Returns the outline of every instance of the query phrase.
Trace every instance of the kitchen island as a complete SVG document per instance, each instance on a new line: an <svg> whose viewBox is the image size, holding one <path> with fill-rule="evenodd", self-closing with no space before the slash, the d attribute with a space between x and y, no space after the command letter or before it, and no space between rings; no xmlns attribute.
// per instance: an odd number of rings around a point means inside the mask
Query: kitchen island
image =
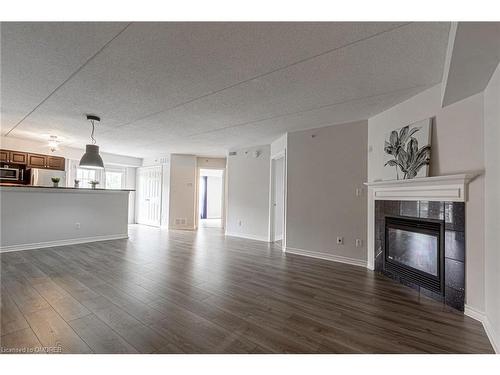
<svg viewBox="0 0 500 375"><path fill-rule="evenodd" d="M56 187L22 186L0 186L0 252L31 249L66 245L116 239L128 238L128 207L130 190L93 189Z"/></svg>

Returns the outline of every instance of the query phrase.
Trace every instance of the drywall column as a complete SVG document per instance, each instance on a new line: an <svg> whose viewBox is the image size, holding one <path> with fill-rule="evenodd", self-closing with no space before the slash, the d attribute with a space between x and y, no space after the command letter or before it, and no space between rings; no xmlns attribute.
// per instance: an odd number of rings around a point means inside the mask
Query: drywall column
<svg viewBox="0 0 500 375"><path fill-rule="evenodd" d="M195 213L196 209L196 188L197 166L197 158L193 155L188 155L172 154L170 158L170 182L169 205L169 228L174 229L179 229L194 230L196 227Z"/></svg>
<svg viewBox="0 0 500 375"><path fill-rule="evenodd" d="M229 154L227 164L227 175L228 197L226 235L235 236L264 241L269 241L269 203L270 181L269 173L270 159L270 145L265 145L238 150L236 150L234 155Z"/></svg>
<svg viewBox="0 0 500 375"><path fill-rule="evenodd" d="M484 118L485 160L485 254L485 316L483 322L489 337L498 354L500 350L500 235L500 147L500 66L499 64L484 93Z"/></svg>

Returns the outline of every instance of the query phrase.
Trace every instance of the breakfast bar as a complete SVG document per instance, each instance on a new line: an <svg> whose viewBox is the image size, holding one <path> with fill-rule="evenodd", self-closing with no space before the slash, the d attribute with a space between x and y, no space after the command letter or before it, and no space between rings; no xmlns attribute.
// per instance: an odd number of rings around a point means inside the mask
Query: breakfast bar
<svg viewBox="0 0 500 375"><path fill-rule="evenodd" d="M41 248L107 240L128 238L128 214L129 190L93 189L57 187L21 186L0 186L0 205L1 209L0 226L0 252Z"/></svg>

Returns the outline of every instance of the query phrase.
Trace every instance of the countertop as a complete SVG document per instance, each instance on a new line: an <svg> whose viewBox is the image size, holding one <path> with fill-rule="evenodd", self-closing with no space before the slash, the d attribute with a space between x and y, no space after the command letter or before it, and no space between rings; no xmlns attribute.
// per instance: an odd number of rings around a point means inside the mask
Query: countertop
<svg viewBox="0 0 500 375"><path fill-rule="evenodd" d="M10 191L19 189L20 190L28 190L37 189L46 191L48 190L56 192L56 191L75 192L131 192L136 190L130 189L108 189L98 188L94 189L90 188L61 187L56 187L38 186L17 184L7 183L0 183L0 190L8 190Z"/></svg>

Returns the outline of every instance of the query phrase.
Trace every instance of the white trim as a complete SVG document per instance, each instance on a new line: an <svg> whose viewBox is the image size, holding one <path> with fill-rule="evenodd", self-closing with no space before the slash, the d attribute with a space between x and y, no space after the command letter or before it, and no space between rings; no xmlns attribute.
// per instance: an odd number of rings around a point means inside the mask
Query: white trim
<svg viewBox="0 0 500 375"><path fill-rule="evenodd" d="M269 239L265 236L261 236L248 234L244 234L227 232L226 231L225 236L242 238L247 239L265 242L268 243L269 243Z"/></svg>
<svg viewBox="0 0 500 375"><path fill-rule="evenodd" d="M85 188L59 187L58 188L50 187L24 186L0 186L0 192L7 192L12 191L26 193L54 193L77 194L128 194L134 191L136 191L132 189L111 189L95 188L97 189Z"/></svg>
<svg viewBox="0 0 500 375"><path fill-rule="evenodd" d="M3 246L0 247L0 253L16 251L29 250L42 248L62 246L79 244L93 242L112 240L120 239L124 239L128 238L128 234L126 232L125 234L107 235L88 237L60 240L26 244Z"/></svg>
<svg viewBox="0 0 500 375"><path fill-rule="evenodd" d="M485 320L485 316L484 312L478 310L466 304L465 303L464 310L464 314L478 321L482 322Z"/></svg>
<svg viewBox="0 0 500 375"><path fill-rule="evenodd" d="M312 251L295 248L287 247L284 252L297 255L311 257L331 261L348 264L361 267L366 267L367 265L366 260L363 260L346 257L332 254L316 252Z"/></svg>
<svg viewBox="0 0 500 375"><path fill-rule="evenodd" d="M485 313L474 308L466 304L464 308L464 314L482 323L483 327L490 342L496 354L500 354L500 340L496 337L495 332L488 318Z"/></svg>
<svg viewBox="0 0 500 375"><path fill-rule="evenodd" d="M434 201L452 201L465 202L467 199L467 187L468 183L482 172L475 173L438 176L412 179L408 180L397 180L370 182L364 184L371 188L372 193L371 198L377 200L408 200L417 201L421 200Z"/></svg>

